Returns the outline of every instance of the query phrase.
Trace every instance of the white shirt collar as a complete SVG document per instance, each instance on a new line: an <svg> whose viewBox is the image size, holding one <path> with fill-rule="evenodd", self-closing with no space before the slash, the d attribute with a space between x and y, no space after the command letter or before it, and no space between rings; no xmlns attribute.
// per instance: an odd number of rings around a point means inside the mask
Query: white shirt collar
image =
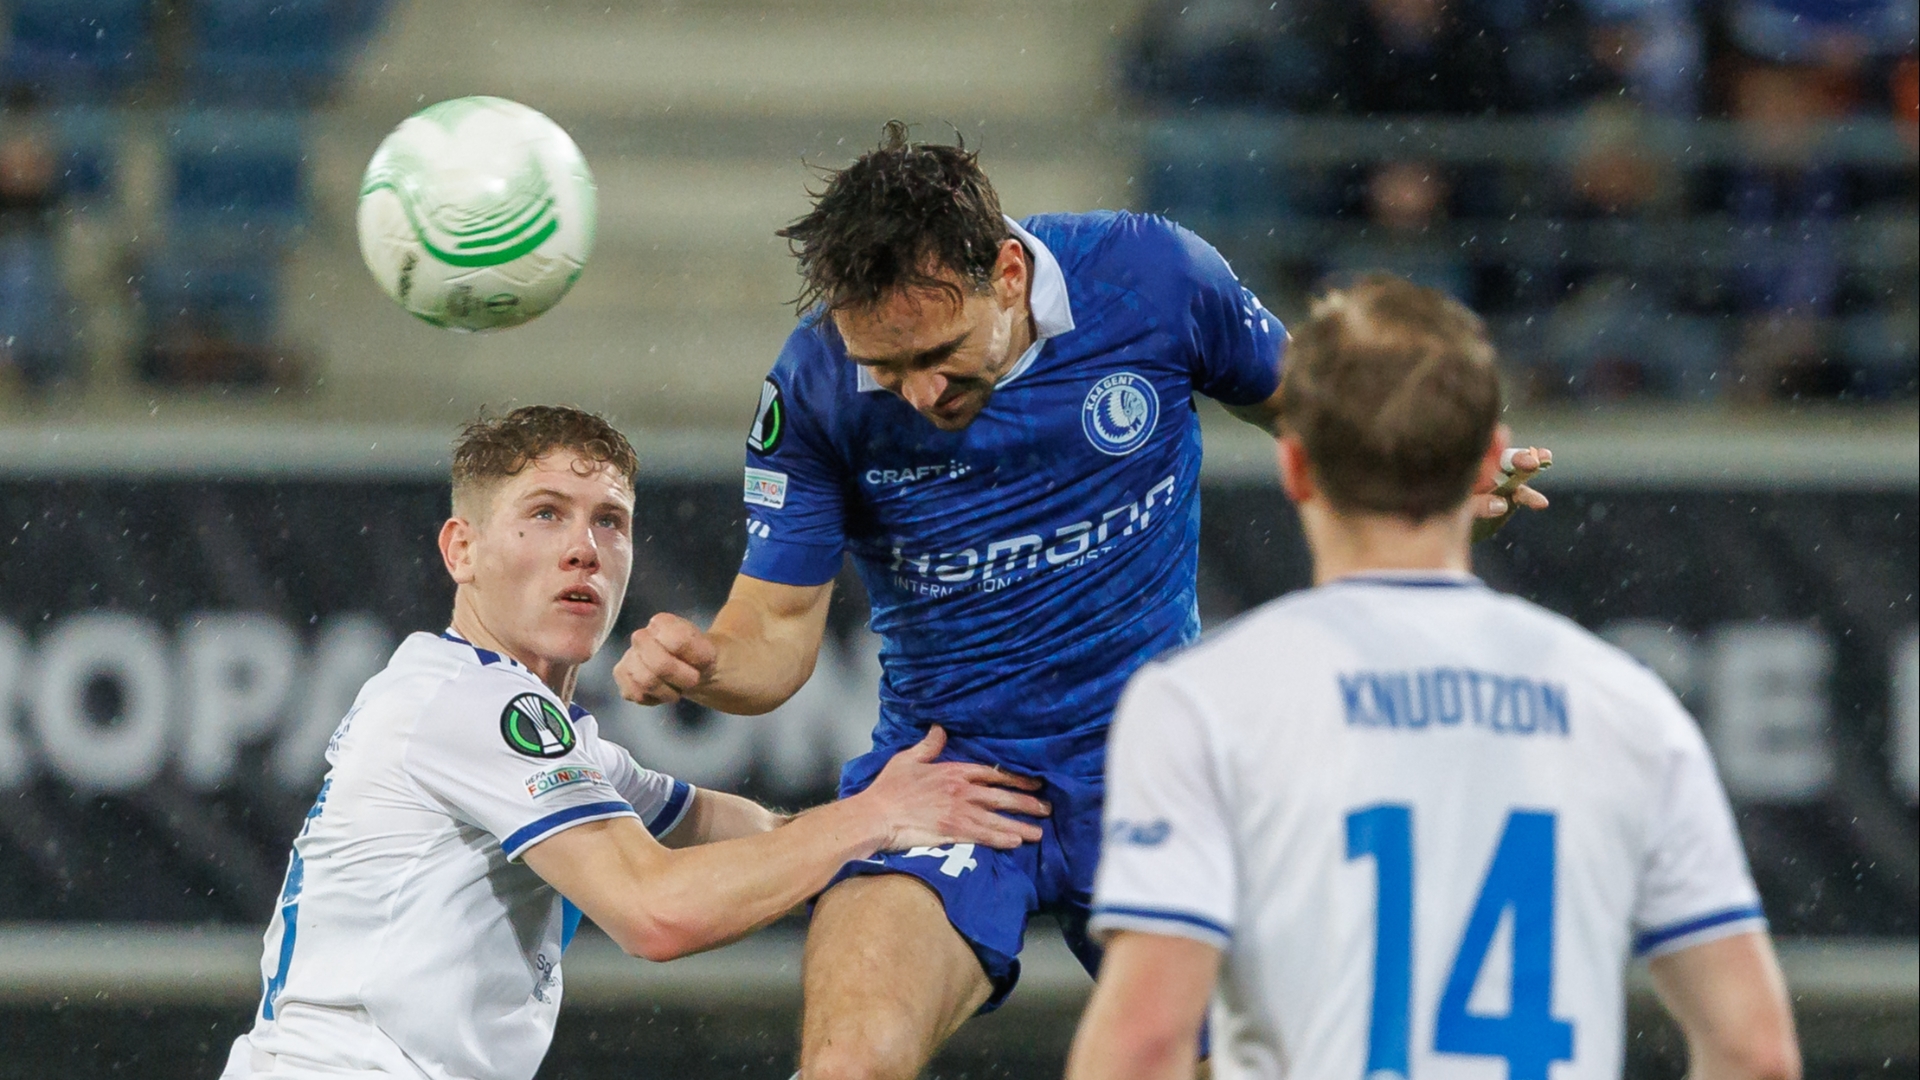
<svg viewBox="0 0 1920 1080"><path fill-rule="evenodd" d="M1003 215L1010 230L1028 252L1033 265L1029 301L1036 333L1034 341L998 383L998 387L1006 386L1032 366L1046 340L1073 330L1075 325L1063 271L1047 246L1011 217ZM875 392L883 389L863 365L857 369L857 387L860 392Z"/></svg>

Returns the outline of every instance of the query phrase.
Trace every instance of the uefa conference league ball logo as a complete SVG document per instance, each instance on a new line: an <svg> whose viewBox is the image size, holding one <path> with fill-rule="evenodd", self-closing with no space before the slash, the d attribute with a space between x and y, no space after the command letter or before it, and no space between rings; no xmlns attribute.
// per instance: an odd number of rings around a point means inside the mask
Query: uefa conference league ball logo
<svg viewBox="0 0 1920 1080"><path fill-rule="evenodd" d="M576 735L570 720L560 708L539 694L527 693L513 698L501 714L501 732L508 746L519 754L539 758L553 758L564 756L576 746Z"/></svg>
<svg viewBox="0 0 1920 1080"><path fill-rule="evenodd" d="M591 251L596 222L596 194L589 169L568 135L543 114L506 99L477 96L438 102L402 122L378 147L362 180L356 225L363 257L381 287L410 313L433 325L464 330L485 330L519 325L555 305L579 277Z"/></svg>

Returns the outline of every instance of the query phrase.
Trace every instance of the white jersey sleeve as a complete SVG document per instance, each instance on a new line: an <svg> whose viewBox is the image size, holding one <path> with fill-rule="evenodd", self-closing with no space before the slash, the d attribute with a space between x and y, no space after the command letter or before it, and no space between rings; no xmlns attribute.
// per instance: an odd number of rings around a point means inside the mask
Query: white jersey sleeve
<svg viewBox="0 0 1920 1080"><path fill-rule="evenodd" d="M419 787L454 817L495 836L509 860L517 860L527 848L563 830L587 822L637 814L607 774L597 735L591 726L579 727L561 704L516 677L495 677L481 673L449 681L422 713L419 728L407 751L406 770Z"/></svg>
<svg viewBox="0 0 1920 1080"><path fill-rule="evenodd" d="M1130 684L1116 711L1109 745L1102 856L1097 875L1090 929L1101 937L1121 929L1191 938L1224 950L1235 921L1236 865L1226 803L1202 710L1175 682L1166 668L1156 665L1142 670Z"/></svg>
<svg viewBox="0 0 1920 1080"><path fill-rule="evenodd" d="M630 804L654 837L663 839L685 820L693 804L695 789L685 782L640 766L625 748L600 739L597 743L606 777L620 797Z"/></svg>
<svg viewBox="0 0 1920 1080"><path fill-rule="evenodd" d="M1633 919L1635 932L1634 949L1639 956L1656 956L1745 931L1766 929L1766 921L1749 870L1729 802L1716 773L1703 737L1675 702L1682 736L1671 758L1636 897Z"/></svg>

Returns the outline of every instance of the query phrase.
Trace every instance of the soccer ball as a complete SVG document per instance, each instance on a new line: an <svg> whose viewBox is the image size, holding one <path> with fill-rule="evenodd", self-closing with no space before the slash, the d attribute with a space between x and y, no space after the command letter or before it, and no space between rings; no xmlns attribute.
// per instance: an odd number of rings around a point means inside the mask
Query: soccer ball
<svg viewBox="0 0 1920 1080"><path fill-rule="evenodd" d="M505 99L475 95L437 103L406 119L379 145L360 185L357 228L362 257L380 286L407 311L434 325L472 331L510 327L529 321L557 304L581 273L594 245L597 191L581 153L563 129L535 109Z"/></svg>

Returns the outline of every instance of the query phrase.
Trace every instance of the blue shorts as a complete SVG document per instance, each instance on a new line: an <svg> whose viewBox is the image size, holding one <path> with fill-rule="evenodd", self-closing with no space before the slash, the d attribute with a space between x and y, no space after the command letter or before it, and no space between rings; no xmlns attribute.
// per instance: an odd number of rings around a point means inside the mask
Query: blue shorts
<svg viewBox="0 0 1920 1080"><path fill-rule="evenodd" d="M1104 778L1097 770L1085 775L1086 758L1073 762L1083 768L1055 773L981 743L953 735L939 759L998 765L1011 772L1040 778L1045 786L1036 794L1051 805L1053 815L1039 821L1043 838L1008 852L968 843L884 854L845 865L828 886L854 876L903 873L924 883L940 897L948 920L973 949L992 985L992 994L980 1012L995 1010L1010 994L1019 977L1019 957L1029 916L1043 911L1056 917L1070 950L1091 975L1096 974L1101 950L1085 933L1100 845ZM843 769L839 792L842 798L863 790L897 752L912 743L880 747L849 762Z"/></svg>

